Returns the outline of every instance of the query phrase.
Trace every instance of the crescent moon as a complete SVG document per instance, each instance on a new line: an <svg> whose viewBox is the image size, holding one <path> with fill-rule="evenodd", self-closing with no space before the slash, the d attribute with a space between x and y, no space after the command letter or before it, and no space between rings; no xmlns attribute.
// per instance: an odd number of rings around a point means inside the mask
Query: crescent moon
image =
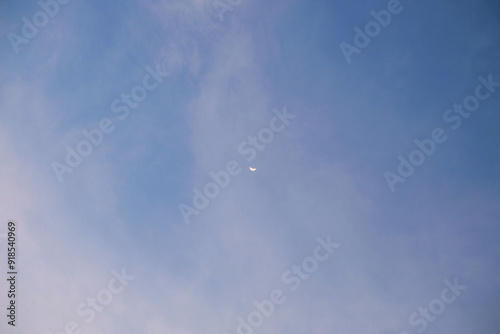
<svg viewBox="0 0 500 334"><path fill-rule="evenodd" d="M254 171L258 170L257 169L253 167L249 167L250 171L254 172Z"/></svg>

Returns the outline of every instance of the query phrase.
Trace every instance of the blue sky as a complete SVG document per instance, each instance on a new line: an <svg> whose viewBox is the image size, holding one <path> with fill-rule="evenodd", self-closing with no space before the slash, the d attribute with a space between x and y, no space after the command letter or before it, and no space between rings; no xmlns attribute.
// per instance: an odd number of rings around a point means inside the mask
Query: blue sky
<svg viewBox="0 0 500 334"><path fill-rule="evenodd" d="M242 1L220 19L211 0L68 1L26 43L12 46L12 33L22 37L23 16L33 23L33 15L42 10L37 1L1 1L0 7L0 199L1 233L6 233L8 220L14 219L18 226L19 286L17 328L1 323L1 333L61 333L67 323L75 322L82 333L194 333L237 334L238 317L246 318L255 308L252 302L269 299L272 289L282 289L287 300L252 333L370 333L374 334L427 333L496 333L499 326L499 203L500 87L481 84L485 80L500 82L499 5L494 1L400 1L401 11L348 62L339 46L343 42L355 46L355 28L374 20L369 11L387 10L389 1ZM59 181L52 163L66 164L67 145L73 149L85 138L81 131L98 129L102 119L110 119L114 127L81 163ZM341 245L293 292L282 278L283 273L312 255L322 237ZM430 138L437 127L447 136L403 182L395 183L393 192L383 173L398 175L399 155L408 160L418 141ZM135 277L89 324L76 310L79 304L99 294L122 268ZM408 319L422 307L428 307L455 278L468 288L425 326L412 324ZM204 209L195 209L193 187L200 190L212 180L208 173L225 171L229 161L236 161L241 169ZM283 110L294 116L249 163L238 151L239 145L262 132ZM148 74L148 83L159 83L122 121L111 107L114 100L142 85ZM471 95L479 104L455 131L443 115L455 104L461 104ZM178 206L182 203L197 211L187 224ZM146 68L170 73L157 82ZM475 98L478 86L485 99ZM2 305L9 303L2 291Z"/></svg>

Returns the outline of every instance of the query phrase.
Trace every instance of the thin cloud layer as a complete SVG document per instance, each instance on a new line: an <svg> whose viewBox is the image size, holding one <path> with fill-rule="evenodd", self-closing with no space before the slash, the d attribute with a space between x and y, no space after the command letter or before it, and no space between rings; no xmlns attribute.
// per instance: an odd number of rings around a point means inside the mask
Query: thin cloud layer
<svg viewBox="0 0 500 334"><path fill-rule="evenodd" d="M15 330L4 321L0 325L2 332L59 333L72 329L84 333L208 333L229 334L326 332L396 334L405 333L493 333L498 326L498 210L498 113L500 97L495 92L465 119L459 131L447 131L448 138L392 193L383 172L397 172L399 155L406 157L437 127L447 127L442 113L474 92L479 75L500 82L498 27L494 2L430 4L400 1L404 9L347 63L340 43L354 43L355 27L362 27L389 3L338 4L328 3L227 1L222 21L213 0L159 1L144 0L115 4L71 1L59 7L59 12L16 54L6 34L22 34L24 16L31 20L40 7L36 2L0 5L1 56L0 77L0 196L1 236L10 218L18 225L18 316ZM61 183L50 163L65 160L66 146L75 147L86 138L82 131L97 128L102 119L110 119L115 127ZM158 63L170 74L142 100L137 88ZM323 261L319 239L340 245ZM125 120L111 107L117 98L130 110ZM182 202L197 210L187 225L179 206ZM281 130L275 130L272 119L286 111L290 116ZM203 209L195 208L196 195L209 203ZM232 174L227 169L231 161L241 170ZM123 269L131 280L116 279ZM241 153L244 146L255 154ZM446 303L452 292L457 299Z"/></svg>

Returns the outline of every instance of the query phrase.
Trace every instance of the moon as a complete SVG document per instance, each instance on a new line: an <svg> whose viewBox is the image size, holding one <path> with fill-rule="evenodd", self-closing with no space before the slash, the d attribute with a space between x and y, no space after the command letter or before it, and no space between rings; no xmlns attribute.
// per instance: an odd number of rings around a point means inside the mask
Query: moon
<svg viewBox="0 0 500 334"><path fill-rule="evenodd" d="M254 172L255 170L256 172L257 168L251 167L249 167L250 171Z"/></svg>

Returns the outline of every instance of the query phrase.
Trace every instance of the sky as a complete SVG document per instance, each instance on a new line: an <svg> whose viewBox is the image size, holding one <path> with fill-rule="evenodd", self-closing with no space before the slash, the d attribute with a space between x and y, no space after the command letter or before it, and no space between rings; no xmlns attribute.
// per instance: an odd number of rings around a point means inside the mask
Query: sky
<svg viewBox="0 0 500 334"><path fill-rule="evenodd" d="M290 0L141 0L105 1L57 0L25 1L1 0L0 5L0 179L1 333L80 334L116 333L125 334L265 334L339 333L356 334L473 333L496 334L500 325L500 242L500 154L500 115L500 5L494 0L448 0L437 2L409 0L318 1ZM9 226L15 226L15 298L8 297L10 287L7 260ZM14 301L15 321L7 316Z"/></svg>

